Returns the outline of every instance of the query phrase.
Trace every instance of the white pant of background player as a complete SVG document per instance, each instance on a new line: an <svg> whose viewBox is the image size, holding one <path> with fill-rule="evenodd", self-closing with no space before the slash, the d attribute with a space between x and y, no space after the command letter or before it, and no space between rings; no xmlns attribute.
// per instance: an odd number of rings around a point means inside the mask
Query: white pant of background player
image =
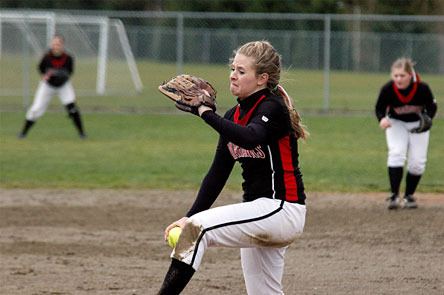
<svg viewBox="0 0 444 295"><path fill-rule="evenodd" d="M171 257L179 260L192 266L195 270L199 269L206 247L226 247L241 248L241 261L247 292L252 295L263 295L283 294L281 283L284 269L284 255L287 248L302 232L305 224L306 206L281 200L265 198L260 198L254 201L213 208L196 214L189 218L173 251Z"/></svg>
<svg viewBox="0 0 444 295"><path fill-rule="evenodd" d="M75 101L75 95L73 87L70 81L68 81L60 87L54 87L49 84L45 81L40 81L33 102L26 115L26 119L30 121L35 121L44 114L53 96L57 94L62 104L66 105Z"/></svg>
<svg viewBox="0 0 444 295"><path fill-rule="evenodd" d="M386 129L386 138L388 149L388 158L387 163L388 167L404 167L406 160L408 161L407 171L414 175L421 175L424 173L427 159L427 155L430 131L419 133L411 133L410 130L419 126L419 121L413 122L406 122L390 118L390 121L392 126Z"/></svg>

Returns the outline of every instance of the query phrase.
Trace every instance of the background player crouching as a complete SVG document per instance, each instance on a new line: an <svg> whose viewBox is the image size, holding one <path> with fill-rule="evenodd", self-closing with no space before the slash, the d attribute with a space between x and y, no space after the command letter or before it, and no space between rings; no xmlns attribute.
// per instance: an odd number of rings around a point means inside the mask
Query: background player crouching
<svg viewBox="0 0 444 295"><path fill-rule="evenodd" d="M59 35L55 35L52 40L50 50L44 55L39 64L38 69L42 76L35 95L33 103L26 113L26 120L23 128L18 137L25 138L30 128L35 124L36 120L44 114L52 98L56 94L59 96L60 100L65 107L79 134L82 139L86 137L83 126L79 109L75 103L75 94L72 84L69 79L73 73L74 67L74 60L72 56L65 52L64 45L64 38Z"/></svg>
<svg viewBox="0 0 444 295"><path fill-rule="evenodd" d="M413 196L425 169L430 132L431 125L422 130L418 131L421 116L428 116L430 121L435 116L437 109L437 104L428 85L420 80L419 75L415 72L413 62L407 58L399 58L392 64L391 71L392 79L382 87L376 104L375 111L380 127L385 130L388 149L388 157L387 162L391 193L388 209L396 209L400 207L399 189L403 174L403 168L407 160L408 172L406 176L406 185L404 197L404 208L417 208L416 200Z"/></svg>

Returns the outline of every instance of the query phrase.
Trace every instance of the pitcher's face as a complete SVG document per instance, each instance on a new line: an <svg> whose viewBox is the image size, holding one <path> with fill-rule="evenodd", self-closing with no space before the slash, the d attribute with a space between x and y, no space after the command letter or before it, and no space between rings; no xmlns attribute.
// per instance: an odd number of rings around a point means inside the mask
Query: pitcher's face
<svg viewBox="0 0 444 295"><path fill-rule="evenodd" d="M230 90L232 94L240 99L243 99L260 90L266 88L268 79L268 74L262 74L258 75L256 74L255 63L254 59L241 54L236 54L231 65L230 84Z"/></svg>

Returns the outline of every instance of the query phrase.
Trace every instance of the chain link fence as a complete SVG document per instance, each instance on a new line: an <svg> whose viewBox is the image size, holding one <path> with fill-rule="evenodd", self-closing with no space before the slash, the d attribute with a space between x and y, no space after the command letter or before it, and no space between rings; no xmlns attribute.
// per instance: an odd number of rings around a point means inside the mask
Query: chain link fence
<svg viewBox="0 0 444 295"><path fill-rule="evenodd" d="M233 100L228 92L228 59L239 45L252 40L269 40L282 55L284 68L282 82L302 110L322 111L371 112L380 87L389 79L390 66L395 59L402 56L410 57L417 62L416 69L430 85L437 98L444 96L444 16L402 16L303 14L227 13L82 11L56 11L56 13L70 14L74 20L76 15L103 16L120 19L123 24L145 88L139 99L126 99L97 97L85 99L84 105L104 109L111 105L111 109L125 109L153 111L164 111L170 106L158 97L157 86L160 82L179 73L187 72L202 76L213 82L219 90L221 108L232 106ZM27 65L23 72L16 79L29 79L30 74L25 72L36 67ZM74 82L82 84L82 69L78 69ZM96 32L84 32L88 34L99 34Z"/></svg>
<svg viewBox="0 0 444 295"><path fill-rule="evenodd" d="M444 73L444 28L444 17L409 17L330 15L304 15L209 13L178 13L173 16L160 18L157 14L147 14L143 18L137 17L138 21L144 21L144 25L128 25L127 29L137 57L158 60L180 62L225 63L232 50L245 42L258 39L266 39L272 42L281 53L286 65L302 69L323 70L325 62L329 62L332 70L361 71L379 72L387 70L386 66L400 55L413 57L419 64L419 70L429 73ZM326 46L330 47L330 61L324 61ZM124 14L125 19L129 24L134 22L134 17ZM182 60L176 60L182 55Z"/></svg>

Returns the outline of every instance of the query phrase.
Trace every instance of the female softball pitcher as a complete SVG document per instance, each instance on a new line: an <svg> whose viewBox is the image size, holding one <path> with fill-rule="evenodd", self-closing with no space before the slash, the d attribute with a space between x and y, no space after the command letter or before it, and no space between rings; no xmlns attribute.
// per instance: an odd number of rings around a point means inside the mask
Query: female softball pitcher
<svg viewBox="0 0 444 295"><path fill-rule="evenodd" d="M75 94L72 84L69 79L73 72L74 68L74 60L72 56L65 52L64 47L64 38L60 35L55 35L51 42L51 48L42 58L39 64L38 69L42 77L35 94L33 103L26 113L26 120L23 128L18 137L25 138L29 130L34 124L38 118L42 116L46 110L53 95L58 94L60 100L65 107L79 134L80 138L85 138L85 135L81 118L80 112L75 103Z"/></svg>
<svg viewBox="0 0 444 295"><path fill-rule="evenodd" d="M420 80L419 76L414 70L414 65L410 58L399 58L391 66L391 80L382 87L375 108L375 112L381 128L385 130L388 149L388 157L387 164L391 191L391 195L388 199L389 203L388 209L397 209L402 205L399 195L400 185L403 175L403 170L406 160L408 163L407 167L406 184L403 203L405 208L418 208L414 195L418 184L425 169L430 130L417 133L415 129L420 125L419 114L424 114L432 119L435 115L437 110L437 104L428 85Z"/></svg>
<svg viewBox="0 0 444 295"><path fill-rule="evenodd" d="M182 227L182 233L171 255L172 261L158 294L179 294L185 287L200 264L205 251L209 247L231 247L240 248L241 260L247 294L283 294L281 282L284 268L284 255L287 248L303 231L306 212L304 187L298 163L298 138L306 139L307 133L302 126L299 115L293 107L291 99L279 83L281 67L281 57L269 42L265 41L248 42L236 50L231 60L230 91L237 99L237 105L229 110L221 117L206 106L199 106L198 113L204 121L219 133L220 137L213 162L203 181L193 205L185 216L169 225L164 232L166 238L170 229L176 226ZM212 205L222 190L237 160L243 169L243 202L210 209Z"/></svg>

